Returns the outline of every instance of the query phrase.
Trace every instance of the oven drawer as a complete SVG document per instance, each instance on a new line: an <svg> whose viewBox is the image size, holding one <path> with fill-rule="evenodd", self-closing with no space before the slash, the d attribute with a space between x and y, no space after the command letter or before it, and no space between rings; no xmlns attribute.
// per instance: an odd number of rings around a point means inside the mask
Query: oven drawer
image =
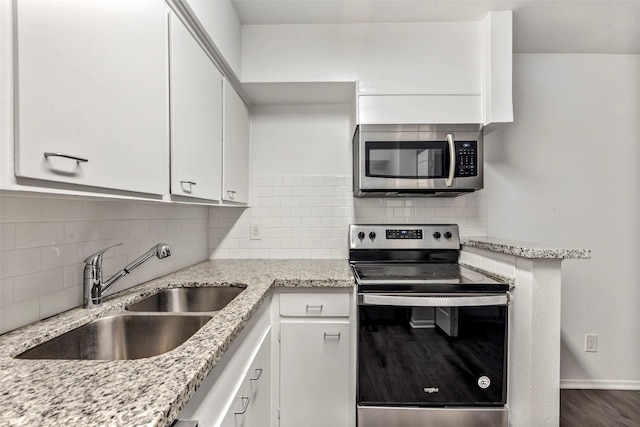
<svg viewBox="0 0 640 427"><path fill-rule="evenodd" d="M349 299L350 295L346 293L282 293L280 296L280 315L294 317L349 317Z"/></svg>

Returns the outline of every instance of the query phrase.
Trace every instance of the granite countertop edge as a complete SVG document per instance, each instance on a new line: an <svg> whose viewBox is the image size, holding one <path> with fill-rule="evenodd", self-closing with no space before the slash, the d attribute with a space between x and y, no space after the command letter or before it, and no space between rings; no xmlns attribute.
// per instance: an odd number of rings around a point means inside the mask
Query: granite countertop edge
<svg viewBox="0 0 640 427"><path fill-rule="evenodd" d="M252 316L269 297L275 288L352 288L355 284L347 260L209 260L128 289L104 300L102 307L90 310L76 308L0 336L0 426L29 426L62 424L84 426L168 426L250 320ZM166 288L202 286L235 286L247 288L182 345L167 353L145 359L129 360L14 360L15 355L95 319L123 311L124 307Z"/></svg>
<svg viewBox="0 0 640 427"><path fill-rule="evenodd" d="M531 259L591 259L591 250L587 249L563 248L532 243L491 237L466 237L461 239L461 244L464 246L486 250L498 253Z"/></svg>

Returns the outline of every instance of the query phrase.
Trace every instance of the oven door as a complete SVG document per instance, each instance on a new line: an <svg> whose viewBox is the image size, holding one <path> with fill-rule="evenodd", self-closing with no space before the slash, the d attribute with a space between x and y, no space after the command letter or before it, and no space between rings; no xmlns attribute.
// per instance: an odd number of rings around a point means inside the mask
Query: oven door
<svg viewBox="0 0 640 427"><path fill-rule="evenodd" d="M457 426L469 425L474 427L485 425L482 419L489 417L488 425L502 425L500 420L506 419L506 390L508 293L485 295L430 295L358 294L358 370L357 379L358 427L380 425L369 420L382 420L389 413L394 420L403 419L402 426L420 425L436 416L471 416L468 422L454 417ZM474 418L473 414L480 414L481 419Z"/></svg>

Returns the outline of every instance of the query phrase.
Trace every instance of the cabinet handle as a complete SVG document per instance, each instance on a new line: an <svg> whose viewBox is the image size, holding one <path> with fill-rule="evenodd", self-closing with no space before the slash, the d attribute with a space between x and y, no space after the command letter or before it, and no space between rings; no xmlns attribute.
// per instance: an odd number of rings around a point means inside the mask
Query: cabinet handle
<svg viewBox="0 0 640 427"><path fill-rule="evenodd" d="M339 340L341 336L341 334L340 332L336 333L329 333L325 332L324 335L324 339L331 338L335 338Z"/></svg>
<svg viewBox="0 0 640 427"><path fill-rule="evenodd" d="M78 163L84 162L88 162L88 159L83 158L75 156L57 152L44 152L44 157L48 159L50 157L61 157L70 159L74 160Z"/></svg>
<svg viewBox="0 0 640 427"><path fill-rule="evenodd" d="M234 199L235 195L237 192L233 190L227 190L227 192L229 196L230 199Z"/></svg>
<svg viewBox="0 0 640 427"><path fill-rule="evenodd" d="M249 396L241 396L241 398L244 403L243 408L239 411L234 411L234 412L236 415L240 415L244 414L247 410L248 406L249 406L250 398Z"/></svg>
<svg viewBox="0 0 640 427"><path fill-rule="evenodd" d="M256 367L255 372L257 376L254 378L249 378L251 382L252 381L258 381L261 376L263 372L263 369L261 368L257 368Z"/></svg>
<svg viewBox="0 0 640 427"><path fill-rule="evenodd" d="M306 311L313 310L315 310L322 311L323 307L323 305L311 305L307 304L306 307Z"/></svg>
<svg viewBox="0 0 640 427"><path fill-rule="evenodd" d="M180 181L183 191L190 193L192 192L192 186L196 185L197 183L193 181L186 181L182 180ZM189 184L189 188L187 191L184 187L185 184Z"/></svg>

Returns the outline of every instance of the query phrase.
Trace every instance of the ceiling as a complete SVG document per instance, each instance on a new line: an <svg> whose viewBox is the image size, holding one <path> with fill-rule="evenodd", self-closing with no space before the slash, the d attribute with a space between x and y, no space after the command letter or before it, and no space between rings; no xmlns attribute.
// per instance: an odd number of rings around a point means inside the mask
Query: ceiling
<svg viewBox="0 0 640 427"><path fill-rule="evenodd" d="M514 53L599 53L640 54L640 0L231 0L243 25L272 24L368 23L474 21L482 20L489 11L513 10L514 15Z"/></svg>

